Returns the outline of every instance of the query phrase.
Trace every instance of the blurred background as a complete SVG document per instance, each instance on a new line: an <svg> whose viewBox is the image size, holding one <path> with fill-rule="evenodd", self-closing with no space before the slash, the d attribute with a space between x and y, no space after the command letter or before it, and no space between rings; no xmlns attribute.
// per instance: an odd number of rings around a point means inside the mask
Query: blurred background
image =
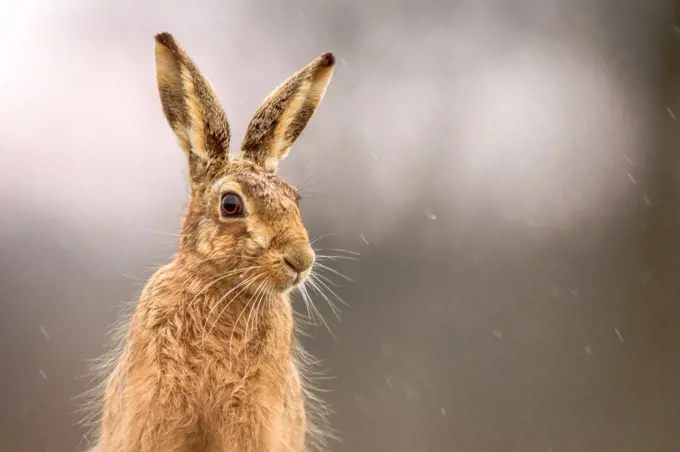
<svg viewBox="0 0 680 452"><path fill-rule="evenodd" d="M305 221L318 246L360 252L358 261L339 260L333 267L354 280L352 284L328 272L339 285L334 291L348 303L339 322L320 296L314 297L338 342L321 326L305 342L332 378L320 382L336 414L330 418L342 441L331 443L333 451L607 452L672 451L680 445L680 233L680 16L680 4L671 0L362 1L358 0L247 0L182 2L1 0L0 27L0 450L22 452L84 451L86 445L74 397L85 390L88 361L106 351L107 332L123 304L134 301L153 270L171 258L187 193L184 158L162 115L155 84L153 34L170 30L214 84L232 123L232 152L236 151L250 117L266 94L294 71L325 50L338 57L336 73L322 105L282 168L282 174L302 189Z"/></svg>

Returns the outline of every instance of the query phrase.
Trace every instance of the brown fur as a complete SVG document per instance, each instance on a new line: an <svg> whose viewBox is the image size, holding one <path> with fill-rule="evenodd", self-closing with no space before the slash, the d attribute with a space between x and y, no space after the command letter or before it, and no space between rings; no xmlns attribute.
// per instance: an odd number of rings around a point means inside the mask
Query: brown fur
<svg viewBox="0 0 680 452"><path fill-rule="evenodd" d="M230 161L228 153L230 134L227 120L212 87L169 33L156 35L156 63L159 92L165 115L189 161L191 196L183 221L178 254L172 262L157 271L146 285L110 366L102 397L103 404L97 448L99 452L295 452L308 450L311 435L319 429L311 424L305 405L312 397L305 385L304 364L312 362L295 341L295 324L288 292L309 274L315 258L300 216L297 190L275 174L276 163L283 158L318 106L331 76L334 60L332 54L325 53L285 82L265 99L250 125L239 158ZM247 214L245 218L223 218L220 213L220 196L229 190L242 196ZM299 269L299 280L284 262L284 257Z"/></svg>

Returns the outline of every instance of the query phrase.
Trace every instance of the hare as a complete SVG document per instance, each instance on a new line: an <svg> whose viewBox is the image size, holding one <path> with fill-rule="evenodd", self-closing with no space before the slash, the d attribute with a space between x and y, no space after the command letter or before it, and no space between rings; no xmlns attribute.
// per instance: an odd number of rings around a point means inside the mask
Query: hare
<svg viewBox="0 0 680 452"><path fill-rule="evenodd" d="M102 452L296 452L310 449L310 436L316 429L304 407L309 398L301 368L304 355L297 342L290 292L308 277L316 258L300 216L297 189L275 174L279 162L284 159L319 105L332 76L335 60L332 53L325 53L287 79L266 98L250 122L238 157L229 157L230 130L227 118L211 85L170 33L155 35L155 59L158 89L165 117L188 158L190 197L181 227L177 256L153 275L142 292L104 384L96 450Z"/></svg>

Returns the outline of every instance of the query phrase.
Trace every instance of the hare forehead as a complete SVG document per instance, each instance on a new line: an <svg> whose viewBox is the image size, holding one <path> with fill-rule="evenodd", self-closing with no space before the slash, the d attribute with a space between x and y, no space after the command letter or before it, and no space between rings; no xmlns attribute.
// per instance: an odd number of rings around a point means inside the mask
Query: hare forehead
<svg viewBox="0 0 680 452"><path fill-rule="evenodd" d="M239 186L246 196L259 200L283 203L287 204L291 201L295 202L299 197L297 190L288 182L274 174L257 171L253 171L252 167L232 164L225 174L216 181L214 185L214 189L219 189L229 182L234 182Z"/></svg>
<svg viewBox="0 0 680 452"><path fill-rule="evenodd" d="M295 200L297 193L293 186L277 176L264 173L263 174L253 173L241 173L233 176L233 179L241 186L248 196L264 199L277 200Z"/></svg>

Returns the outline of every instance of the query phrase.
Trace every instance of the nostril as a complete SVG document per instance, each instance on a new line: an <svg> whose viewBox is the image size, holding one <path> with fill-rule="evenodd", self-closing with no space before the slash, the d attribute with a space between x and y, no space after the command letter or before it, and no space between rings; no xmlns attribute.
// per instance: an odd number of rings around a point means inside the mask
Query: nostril
<svg viewBox="0 0 680 452"><path fill-rule="evenodd" d="M299 247L287 249L287 251L282 254L282 262L292 270L299 274L303 273L309 270L314 263L314 254L311 248Z"/></svg>
<svg viewBox="0 0 680 452"><path fill-rule="evenodd" d="M283 259L285 264L290 268L297 273L300 273L301 271L299 263L298 263L294 260L288 257L284 257Z"/></svg>

